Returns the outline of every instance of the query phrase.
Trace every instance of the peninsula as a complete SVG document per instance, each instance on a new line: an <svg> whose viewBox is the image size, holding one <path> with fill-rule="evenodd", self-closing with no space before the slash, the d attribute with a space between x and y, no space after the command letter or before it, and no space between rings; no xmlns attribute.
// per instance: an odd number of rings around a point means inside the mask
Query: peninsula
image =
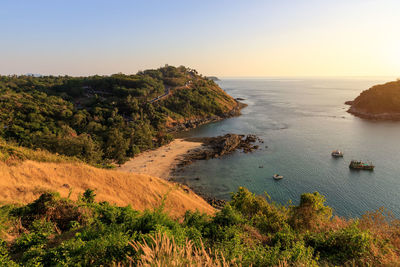
<svg viewBox="0 0 400 267"><path fill-rule="evenodd" d="M400 80L390 82L383 84L374 86L367 90L362 92L354 101L349 101L345 103L351 105L351 106L348 112L356 116L367 119L376 120L400 120Z"/></svg>

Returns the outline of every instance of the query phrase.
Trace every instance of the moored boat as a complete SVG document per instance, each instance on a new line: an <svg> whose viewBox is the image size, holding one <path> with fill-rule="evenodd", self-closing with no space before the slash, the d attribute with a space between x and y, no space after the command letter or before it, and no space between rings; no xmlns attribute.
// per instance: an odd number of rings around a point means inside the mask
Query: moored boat
<svg viewBox="0 0 400 267"><path fill-rule="evenodd" d="M339 150L335 150L333 151L332 151L331 155L334 157L343 157L343 152Z"/></svg>
<svg viewBox="0 0 400 267"><path fill-rule="evenodd" d="M360 161L352 160L350 163L349 168L353 169L362 170L374 170L374 166L375 167L372 163L367 163Z"/></svg>
<svg viewBox="0 0 400 267"><path fill-rule="evenodd" d="M274 174L273 177L276 181L277 180L283 179L283 176L278 174Z"/></svg>

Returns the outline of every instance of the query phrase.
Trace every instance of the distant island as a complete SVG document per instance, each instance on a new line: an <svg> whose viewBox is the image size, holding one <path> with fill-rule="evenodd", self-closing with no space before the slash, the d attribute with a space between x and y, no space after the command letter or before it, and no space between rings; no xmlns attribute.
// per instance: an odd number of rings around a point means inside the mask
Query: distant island
<svg viewBox="0 0 400 267"><path fill-rule="evenodd" d="M367 90L363 91L354 101L348 101L345 103L351 106L348 112L356 116L367 119L376 120L400 120L400 80L389 82L384 84L376 85Z"/></svg>
<svg viewBox="0 0 400 267"><path fill-rule="evenodd" d="M207 76L206 78L210 80L216 81L220 81L220 79L218 77L214 76Z"/></svg>

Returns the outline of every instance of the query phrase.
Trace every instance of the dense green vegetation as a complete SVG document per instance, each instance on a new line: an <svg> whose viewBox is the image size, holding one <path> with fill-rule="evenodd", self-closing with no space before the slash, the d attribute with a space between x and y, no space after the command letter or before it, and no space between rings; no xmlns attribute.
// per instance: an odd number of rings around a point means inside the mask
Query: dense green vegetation
<svg viewBox="0 0 400 267"><path fill-rule="evenodd" d="M70 157L58 155L53 154L45 150L37 149L35 150L23 147L10 143L6 142L0 138L0 162L4 162L8 165L16 164L21 162L25 160L32 160L40 162L52 162L56 163L75 162L82 162L78 158L74 157Z"/></svg>
<svg viewBox="0 0 400 267"><path fill-rule="evenodd" d="M128 207L117 207L105 202L99 203L95 202L95 191L87 190L77 202L62 198L53 193L46 193L34 202L24 206L12 206L8 205L0 207L0 225L3 238L0 242L0 266L76 266L106 266L118 263L125 264L153 261L176 263L172 266L203 262L206 253L207 262L224 260L232 265L238 264L258 266L289 265L299 266L336 265L376 265L399 264L400 228L398 221L390 218L382 211L369 214L358 220L348 220L332 217L331 209L324 205L325 198L317 193L302 194L299 206L280 206L270 201L265 197L254 195L244 188L239 188L238 192L232 195L232 200L220 211L213 216L209 216L195 212L187 212L183 220L173 220L163 212L162 204L153 211L137 212ZM171 253L185 249L188 245L192 245L199 250L187 250L184 258L182 253ZM167 237L161 240L160 235Z"/></svg>
<svg viewBox="0 0 400 267"><path fill-rule="evenodd" d="M357 110L364 111L371 114L390 113L400 113L400 80L390 82L383 84L374 86L367 90L362 92L353 102L352 107Z"/></svg>
<svg viewBox="0 0 400 267"><path fill-rule="evenodd" d="M211 80L204 78L195 71L184 67L165 66L156 70L141 71L134 75L117 74L109 76L74 77L64 76L45 76L41 77L25 76L0 76L0 137L26 147L46 149L52 152L75 157L92 164L112 162L122 163L141 151L162 145L170 141L172 137L166 132L167 120L178 121L195 117L222 116L235 106L235 101L225 93ZM166 93L170 94L156 102L151 100Z"/></svg>

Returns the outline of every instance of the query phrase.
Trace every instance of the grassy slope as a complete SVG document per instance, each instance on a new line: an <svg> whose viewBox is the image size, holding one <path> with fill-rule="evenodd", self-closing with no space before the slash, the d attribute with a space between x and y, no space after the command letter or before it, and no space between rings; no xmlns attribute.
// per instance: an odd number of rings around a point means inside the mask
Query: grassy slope
<svg viewBox="0 0 400 267"><path fill-rule="evenodd" d="M184 214L186 210L198 210L211 215L215 210L201 198L189 190L156 177L95 168L78 162L74 162L73 158L62 157L43 151L36 151L7 144L3 142L0 146L0 196L0 202L7 203L27 203L33 201L42 193L48 191L59 191L63 197L67 197L71 191L71 198L75 199L88 188L96 190L97 200L110 202L121 206L130 205L137 210L150 209L159 206L165 196L165 207L171 216L178 217ZM10 151L14 151L10 156Z"/></svg>

